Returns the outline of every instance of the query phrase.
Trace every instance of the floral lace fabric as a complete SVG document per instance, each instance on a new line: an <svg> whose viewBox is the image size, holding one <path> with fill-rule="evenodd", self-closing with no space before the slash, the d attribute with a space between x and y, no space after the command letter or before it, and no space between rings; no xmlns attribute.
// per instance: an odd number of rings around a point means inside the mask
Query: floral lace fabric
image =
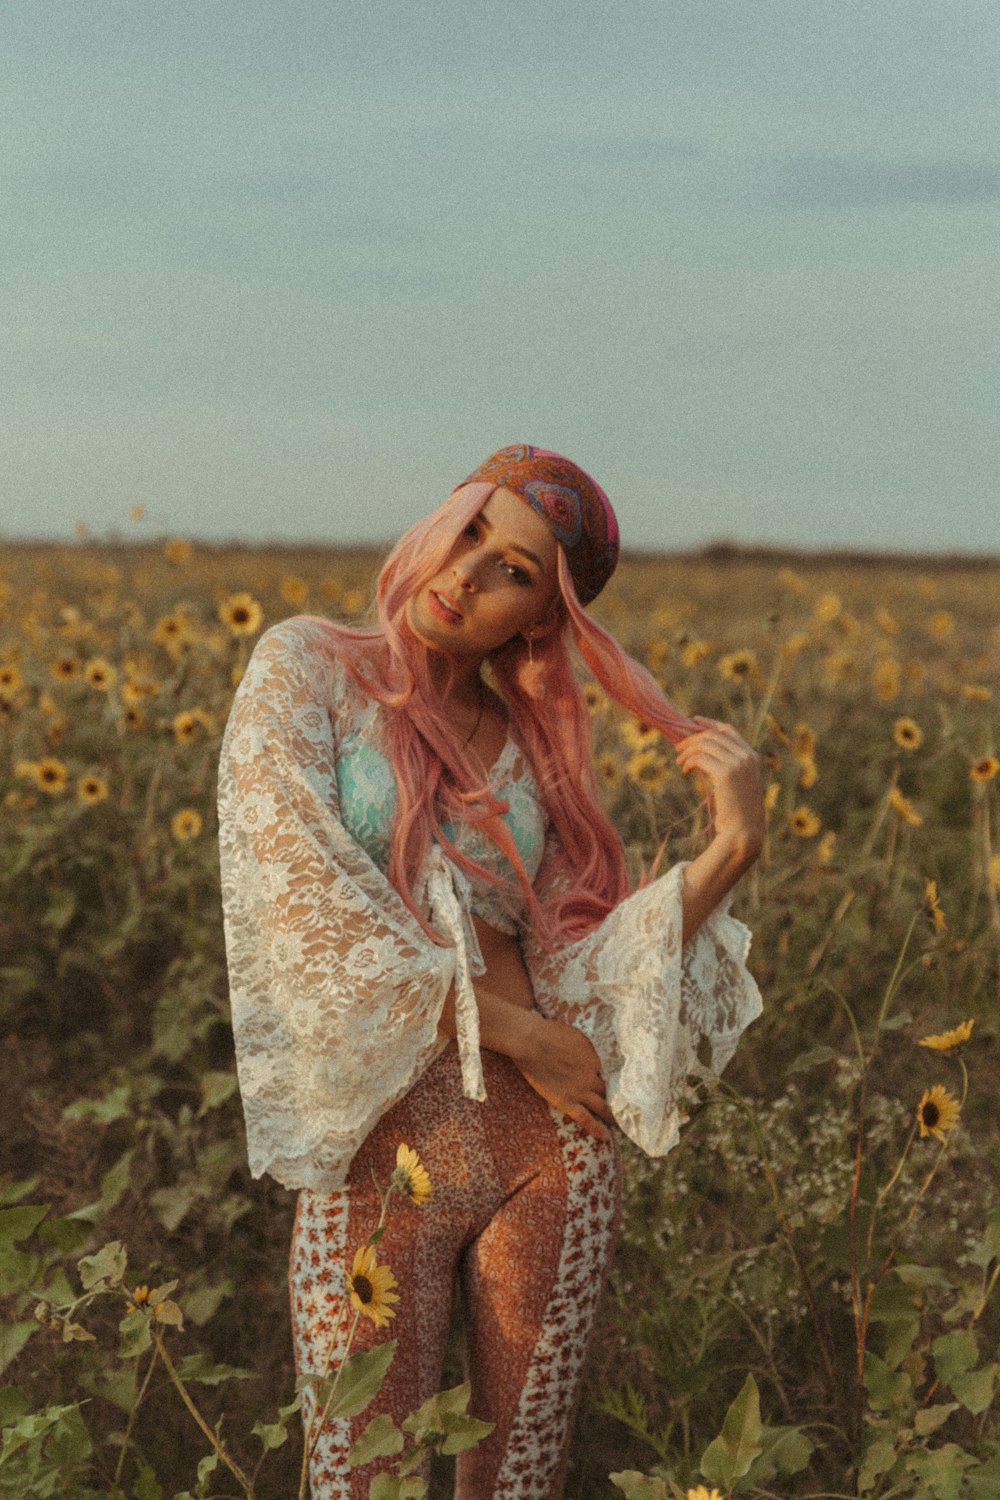
<svg viewBox="0 0 1000 1500"><path fill-rule="evenodd" d="M252 1173L268 1172L287 1187L332 1192L343 1185L353 1155L382 1114L406 1092L448 1042L437 1034L438 1019L453 983L464 1093L485 1099L473 978L484 969L470 914L469 880L435 848L414 894L437 930L452 940L446 948L430 941L374 859L347 831L338 798L337 741L369 707L349 692L321 620L297 617L273 626L260 637L235 697L221 750L218 789L223 914L234 1034ZM744 965L751 934L721 905L682 949L681 866L626 899L588 936L547 954L524 932L521 941L539 1010L585 1030L601 1056L611 1106L622 1129L650 1154L662 1154L676 1141L687 1075L725 1066L742 1031L762 1009L759 991ZM559 851L550 830L535 887L543 899L552 886Z"/></svg>

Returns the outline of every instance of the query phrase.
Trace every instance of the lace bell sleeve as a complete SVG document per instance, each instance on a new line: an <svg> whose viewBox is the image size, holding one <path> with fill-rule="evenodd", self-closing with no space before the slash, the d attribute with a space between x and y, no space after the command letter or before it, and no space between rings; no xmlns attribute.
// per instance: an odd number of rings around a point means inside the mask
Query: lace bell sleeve
<svg viewBox="0 0 1000 1500"><path fill-rule="evenodd" d="M521 939L538 1009L545 1015L575 1026L588 1036L600 1056L609 1105L622 1131L650 1156L663 1156L675 1145L684 1119L688 1075L719 1075L733 1055L741 1033L762 1011L761 993L745 965L751 939L749 928L730 915L731 891L686 943L681 943L683 862L626 898L588 935L548 954L526 933ZM535 888L542 903L560 881L561 855L551 830Z"/></svg>
<svg viewBox="0 0 1000 1500"><path fill-rule="evenodd" d="M221 888L233 1027L252 1174L268 1172L285 1186L330 1191L342 1186L352 1157L380 1115L407 1090L445 1045L436 1028L461 953L432 943L375 862L350 835L341 821L335 767L338 680L344 672L324 642L323 624L298 618L271 627L259 640L237 691L223 739L218 782ZM454 899L447 879L435 863L420 894L439 931L454 929Z"/></svg>

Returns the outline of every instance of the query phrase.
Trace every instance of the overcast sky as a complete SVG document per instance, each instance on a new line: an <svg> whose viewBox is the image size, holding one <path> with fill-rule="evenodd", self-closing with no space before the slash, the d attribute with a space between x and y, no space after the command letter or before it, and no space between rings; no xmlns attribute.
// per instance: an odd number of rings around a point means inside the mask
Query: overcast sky
<svg viewBox="0 0 1000 1500"><path fill-rule="evenodd" d="M0 533L68 537L79 519L94 532L224 539L386 540L433 507L493 448L527 440L571 455L606 487L630 547L681 548L718 538L799 545L1000 551L1000 101L1000 9L995 0L504 0L274 0L6 0L0 63Z"/></svg>

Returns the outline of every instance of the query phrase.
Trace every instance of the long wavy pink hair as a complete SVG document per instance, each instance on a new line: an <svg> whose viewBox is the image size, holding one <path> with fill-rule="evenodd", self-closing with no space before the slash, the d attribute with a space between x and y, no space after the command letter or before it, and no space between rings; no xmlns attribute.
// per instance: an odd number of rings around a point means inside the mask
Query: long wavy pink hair
<svg viewBox="0 0 1000 1500"><path fill-rule="evenodd" d="M494 794L441 713L441 688L433 683L426 649L406 623L405 608L410 598L440 572L466 526L482 509L496 485L476 481L457 488L442 506L404 533L387 558L377 581L378 626L349 629L324 620L334 649L363 690L393 711L388 717L387 750L398 786L388 876L427 934L440 944L447 941L433 930L414 900L413 885L435 839L468 874L523 896L539 940L546 946L562 943L590 931L630 891L621 839L600 806L590 755L590 717L569 655L569 640L608 695L674 743L700 727L669 702L650 673L586 614L577 597L563 548L558 546L558 587L564 609L563 625L528 647L520 633L489 657L495 681L507 705L514 737L532 766L544 807L561 845L561 868L553 873L553 895L540 906L503 816L508 804ZM477 824L505 855L515 875L514 883L486 870L456 847L441 825L462 821Z"/></svg>

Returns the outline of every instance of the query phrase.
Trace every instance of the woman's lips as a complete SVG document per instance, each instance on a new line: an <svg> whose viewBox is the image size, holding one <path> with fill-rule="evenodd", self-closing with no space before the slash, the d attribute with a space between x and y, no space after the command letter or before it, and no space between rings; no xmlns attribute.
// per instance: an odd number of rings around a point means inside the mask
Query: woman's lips
<svg viewBox="0 0 1000 1500"><path fill-rule="evenodd" d="M444 622L454 624L462 619L461 612L447 601L447 597L440 594L433 590L428 590L429 605L433 613Z"/></svg>

